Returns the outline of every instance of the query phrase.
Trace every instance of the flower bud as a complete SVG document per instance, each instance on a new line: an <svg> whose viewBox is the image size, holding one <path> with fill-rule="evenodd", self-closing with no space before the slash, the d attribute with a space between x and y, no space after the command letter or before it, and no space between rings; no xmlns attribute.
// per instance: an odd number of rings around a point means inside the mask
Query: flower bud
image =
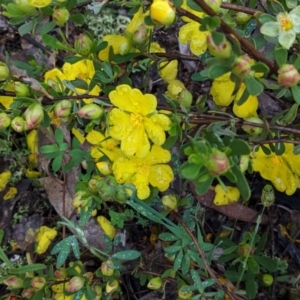
<svg viewBox="0 0 300 300"><path fill-rule="evenodd" d="M60 267L62 268L60 268L56 270L55 270L54 274L57 279L63 280L63 279L67 278L67 273L66 268Z"/></svg>
<svg viewBox="0 0 300 300"><path fill-rule="evenodd" d="M7 114L3 112L4 113L0 113L0 130L6 129L11 123L11 118Z"/></svg>
<svg viewBox="0 0 300 300"><path fill-rule="evenodd" d="M268 287L272 285L274 280L273 276L270 274L263 274L261 278L262 284L266 287Z"/></svg>
<svg viewBox="0 0 300 300"><path fill-rule="evenodd" d="M10 72L9 69L5 63L1 62L0 63L0 81L4 81L8 79L9 77Z"/></svg>
<svg viewBox="0 0 300 300"><path fill-rule="evenodd" d="M13 275L9 277L2 282L4 284L10 288L13 289L15 289L23 287L23 280L21 278L14 275Z"/></svg>
<svg viewBox="0 0 300 300"><path fill-rule="evenodd" d="M147 287L148 288L152 290L157 290L161 288L163 283L161 277L155 277L153 278L148 282Z"/></svg>
<svg viewBox="0 0 300 300"><path fill-rule="evenodd" d="M72 206L76 208L78 208L86 206L88 203L89 198L87 197L86 196L86 192L84 191L79 191L77 192L76 192L72 202Z"/></svg>
<svg viewBox="0 0 300 300"><path fill-rule="evenodd" d="M23 11L23 12L27 14L31 14L35 13L36 10L35 7L30 4L29 0L14 0L14 2L19 9Z"/></svg>
<svg viewBox="0 0 300 300"><path fill-rule="evenodd" d="M101 285L97 284L95 284L92 286L92 290L96 293L96 297L97 295L101 300L102 293L102 289Z"/></svg>
<svg viewBox="0 0 300 300"><path fill-rule="evenodd" d="M219 176L227 172L229 168L229 162L228 158L225 153L216 149L213 149L208 160L207 166L208 170L209 173L213 176Z"/></svg>
<svg viewBox="0 0 300 300"><path fill-rule="evenodd" d="M77 53L84 56L88 55L90 53L92 44L93 43L89 36L85 34L81 34L75 39L74 46L74 47Z"/></svg>
<svg viewBox="0 0 300 300"><path fill-rule="evenodd" d="M26 110L24 113L25 125L25 129L28 130L35 128L43 121L44 117L44 113L42 105L39 103L32 103Z"/></svg>
<svg viewBox="0 0 300 300"><path fill-rule="evenodd" d="M43 288L46 282L46 279L44 277L40 277L40 276L38 277L33 277L30 283L33 288L37 290L39 290Z"/></svg>
<svg viewBox="0 0 300 300"><path fill-rule="evenodd" d="M113 239L115 237L116 231L116 230L109 220L107 219L103 216L99 216L98 218L97 216L97 221L104 232L110 239Z"/></svg>
<svg viewBox="0 0 300 300"><path fill-rule="evenodd" d="M263 128L262 127L258 127L250 125L243 125L242 128L244 131L253 136L256 136L260 134L263 130ZM254 123L262 125L264 123L263 120L258 117L248 117L250 118L246 118L245 121Z"/></svg>
<svg viewBox="0 0 300 300"><path fill-rule="evenodd" d="M68 20L70 15L69 11L64 7L57 7L53 9L53 12L52 17L55 24L59 26L63 26Z"/></svg>
<svg viewBox="0 0 300 300"><path fill-rule="evenodd" d="M107 294L111 294L115 292L118 288L119 287L119 283L117 279L112 280L114 281L107 282L105 290Z"/></svg>
<svg viewBox="0 0 300 300"><path fill-rule="evenodd" d="M99 191L102 198L103 199L106 201L115 198L116 191L116 187L114 186L108 185L107 183L107 185L103 187L101 191Z"/></svg>
<svg viewBox="0 0 300 300"><path fill-rule="evenodd" d="M121 188L117 188L115 196L115 200L119 203L123 204L125 203L127 199L127 195L126 191L123 187Z"/></svg>
<svg viewBox="0 0 300 300"><path fill-rule="evenodd" d="M232 74L233 73L241 79L246 78L244 77L252 72L251 67L250 58L248 55L244 55L239 57L235 60L232 70Z"/></svg>
<svg viewBox="0 0 300 300"><path fill-rule="evenodd" d="M67 292L75 292L79 290L84 286L85 280L84 278L77 276L75 276L70 279L69 284L66 289Z"/></svg>
<svg viewBox="0 0 300 300"><path fill-rule="evenodd" d="M98 190L97 187L97 182L102 179L101 178L100 176L94 176L89 180L88 184L89 188L92 192L96 192Z"/></svg>
<svg viewBox="0 0 300 300"><path fill-rule="evenodd" d="M262 204L266 207L268 207L272 205L275 201L275 195L274 190L271 184L266 184L263 189L262 191L261 200Z"/></svg>
<svg viewBox="0 0 300 300"><path fill-rule="evenodd" d="M102 262L101 267L101 273L105 276L112 276L114 273L114 266L112 261L110 260L105 261L107 262Z"/></svg>
<svg viewBox="0 0 300 300"><path fill-rule="evenodd" d="M96 164L96 165L98 169L101 173L103 175L110 175L112 172L112 167L110 162L106 161L102 161L97 163Z"/></svg>
<svg viewBox="0 0 300 300"><path fill-rule="evenodd" d="M237 23L240 24L244 24L250 20L252 16L243 12L237 12L236 17Z"/></svg>
<svg viewBox="0 0 300 300"><path fill-rule="evenodd" d="M77 113L81 118L90 119L92 120L95 119L99 118L103 113L104 112L102 108L96 104L92 103L90 104L84 105L82 108L77 111Z"/></svg>
<svg viewBox="0 0 300 300"><path fill-rule="evenodd" d="M11 126L16 132L20 132L19 133L24 131L25 129L26 124L24 119L20 116L18 116L14 118L11 122Z"/></svg>
<svg viewBox="0 0 300 300"><path fill-rule="evenodd" d="M247 257L249 252L249 256L252 256L254 254L255 250L256 249L252 246L251 248L250 244L246 243L245 244L239 245L238 250L238 255L242 257Z"/></svg>
<svg viewBox="0 0 300 300"><path fill-rule="evenodd" d="M162 201L164 208L164 209L169 211L174 210L176 211L177 209L177 205L178 203L176 195L166 195L162 197Z"/></svg>
<svg viewBox="0 0 300 300"><path fill-rule="evenodd" d="M281 66L278 72L278 82L280 86L285 87L291 87L297 85L298 82L300 78L300 76L297 70L294 66L294 65L289 64L285 64Z"/></svg>
<svg viewBox="0 0 300 300"><path fill-rule="evenodd" d="M222 0L204 0L205 3L215 12L219 12L222 2Z"/></svg>
<svg viewBox="0 0 300 300"><path fill-rule="evenodd" d="M21 82L16 81L14 84L14 89L17 96L23 97L28 96L30 90L27 84L25 84Z"/></svg>
<svg viewBox="0 0 300 300"><path fill-rule="evenodd" d="M215 44L211 34L206 35L208 50L211 55L215 57L225 59L230 57L232 52L231 49L232 51L231 45L225 37L224 38L222 42L218 45Z"/></svg>
<svg viewBox="0 0 300 300"><path fill-rule="evenodd" d="M176 12L175 8L171 2L167 0L154 0L150 7L150 16L153 22L158 25L171 25L175 20L176 16Z"/></svg>
<svg viewBox="0 0 300 300"><path fill-rule="evenodd" d="M145 24L143 23L141 24L140 24L138 28L134 31L132 38L134 43L138 45L142 45L143 44L147 41L148 37L148 30Z"/></svg>
<svg viewBox="0 0 300 300"><path fill-rule="evenodd" d="M69 100L63 100L58 102L54 105L54 109L53 110L56 117L68 117L70 115L72 106L72 102Z"/></svg>
<svg viewBox="0 0 300 300"><path fill-rule="evenodd" d="M178 295L180 299L185 299L183 300L188 299L189 299L193 296L193 292L189 291L191 292L187 292L183 291L183 287L184 288L187 286L183 286L179 289L178 294Z"/></svg>
<svg viewBox="0 0 300 300"><path fill-rule="evenodd" d="M178 102L186 108L189 109L191 106L193 100L193 96L192 96L191 92L186 89L182 89L182 90L179 94L178 98Z"/></svg>
<svg viewBox="0 0 300 300"><path fill-rule="evenodd" d="M30 298L37 292L35 289L30 287L31 288L24 289L22 292L22 297L25 298L29 299Z"/></svg>
<svg viewBox="0 0 300 300"><path fill-rule="evenodd" d="M250 160L249 155L242 155L240 156L239 167L242 173L244 173L248 168L249 162Z"/></svg>

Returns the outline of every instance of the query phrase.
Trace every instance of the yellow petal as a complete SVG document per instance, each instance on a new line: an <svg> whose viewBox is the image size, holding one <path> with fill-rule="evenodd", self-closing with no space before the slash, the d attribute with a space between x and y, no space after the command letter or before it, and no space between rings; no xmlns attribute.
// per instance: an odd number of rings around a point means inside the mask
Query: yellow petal
<svg viewBox="0 0 300 300"><path fill-rule="evenodd" d="M112 168L114 175L118 183L122 183L129 182L131 178L136 172L137 171L136 168L134 161L128 159L124 157L120 157L115 161L114 162Z"/></svg>
<svg viewBox="0 0 300 300"><path fill-rule="evenodd" d="M116 233L116 229L112 226L110 221L106 218L103 216L99 216L98 218L97 216L97 221L104 232L110 239L112 239L114 238Z"/></svg>
<svg viewBox="0 0 300 300"><path fill-rule="evenodd" d="M235 86L235 83L234 83L229 79L230 73L226 73L213 81L212 86L210 92L216 105L222 106L226 106L230 105L233 99L232 94L234 90Z"/></svg>
<svg viewBox="0 0 300 300"><path fill-rule="evenodd" d="M113 137L113 138L117 140L121 140L127 135L129 130L132 126L131 122L130 121L130 115L120 110L120 109L115 108L110 111L109 116L109 126L110 124L109 131L109 135Z"/></svg>
<svg viewBox="0 0 300 300"><path fill-rule="evenodd" d="M151 165L150 168L149 182L152 186L156 187L162 192L168 189L174 177L173 171L169 165L161 164Z"/></svg>
<svg viewBox="0 0 300 300"><path fill-rule="evenodd" d="M80 131L81 130L79 130L76 128L72 128L72 132L75 137L77 138L81 145L82 144L83 144L85 140L85 138Z"/></svg>
<svg viewBox="0 0 300 300"><path fill-rule="evenodd" d="M162 127L154 123L152 119L151 118L147 118L144 122L146 131L148 136L153 142L156 145L161 145L165 142L166 138L166 136L165 132Z"/></svg>
<svg viewBox="0 0 300 300"><path fill-rule="evenodd" d="M37 254L40 254L45 253L49 246L52 240L56 237L57 233L57 231L56 230L46 226L41 226L37 231L36 240L38 244L36 250Z"/></svg>
<svg viewBox="0 0 300 300"><path fill-rule="evenodd" d="M171 159L171 155L170 151L162 148L162 147L155 145L153 145L150 152L146 158L145 161L151 165L153 165L159 163L166 163L170 161Z"/></svg>
<svg viewBox="0 0 300 300"><path fill-rule="evenodd" d="M9 180L11 177L11 172L7 170L3 172L0 175L0 192L4 190L9 181Z"/></svg>
<svg viewBox="0 0 300 300"><path fill-rule="evenodd" d="M177 60L173 60L169 62L162 62L159 64L159 68L158 72L160 76L164 81L169 82L177 77L178 69L178 62Z"/></svg>
<svg viewBox="0 0 300 300"><path fill-rule="evenodd" d="M226 190L225 191L219 183L215 188L215 196L213 202L216 205L226 205L234 203L238 201L240 197L240 193L238 189L238 188L230 186L226 186Z"/></svg>
<svg viewBox="0 0 300 300"><path fill-rule="evenodd" d="M98 131L94 130L91 131L87 134L86 139L90 144L95 145L99 144L99 143L105 139L104 135Z"/></svg>
<svg viewBox="0 0 300 300"><path fill-rule="evenodd" d="M10 187L7 193L3 196L3 200L9 200L15 197L18 191L17 192L17 188L13 187Z"/></svg>

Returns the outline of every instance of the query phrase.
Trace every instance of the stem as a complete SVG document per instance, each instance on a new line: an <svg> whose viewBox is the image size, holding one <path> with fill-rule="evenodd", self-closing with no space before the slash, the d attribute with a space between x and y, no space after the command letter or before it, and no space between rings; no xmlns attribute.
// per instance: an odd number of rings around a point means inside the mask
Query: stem
<svg viewBox="0 0 300 300"><path fill-rule="evenodd" d="M254 15L256 13L261 13L261 11L256 9L247 7L234 4L230 3L223 2L221 5L222 8L227 9L233 10L238 12L242 12L250 15Z"/></svg>

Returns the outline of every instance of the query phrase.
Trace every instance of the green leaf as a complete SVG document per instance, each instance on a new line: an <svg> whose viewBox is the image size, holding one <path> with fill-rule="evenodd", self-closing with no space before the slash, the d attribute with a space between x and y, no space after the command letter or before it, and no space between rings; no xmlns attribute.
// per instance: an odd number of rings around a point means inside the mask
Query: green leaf
<svg viewBox="0 0 300 300"><path fill-rule="evenodd" d="M181 271L182 269L182 274L185 275L187 274L190 268L190 258L188 253L185 253L183 257Z"/></svg>
<svg viewBox="0 0 300 300"><path fill-rule="evenodd" d="M250 75L245 78L245 80L246 88L249 94L252 95L257 96L261 94L264 90L264 87L262 83L257 79L253 76Z"/></svg>
<svg viewBox="0 0 300 300"><path fill-rule="evenodd" d="M174 0L173 2L175 7L177 8L181 6L183 4L183 0Z"/></svg>
<svg viewBox="0 0 300 300"><path fill-rule="evenodd" d="M209 70L209 77L210 79L214 79L223 75L231 70L231 66L227 65L213 65Z"/></svg>
<svg viewBox="0 0 300 300"><path fill-rule="evenodd" d="M297 6L298 2L297 0L285 0L285 2L288 8L291 9L292 9Z"/></svg>
<svg viewBox="0 0 300 300"><path fill-rule="evenodd" d="M187 179L193 180L194 179L199 175L199 172L201 168L201 166L197 164L189 163L188 161L184 163L181 166L179 171L181 176Z"/></svg>
<svg viewBox="0 0 300 300"><path fill-rule="evenodd" d="M86 59L82 56L68 56L64 58L64 61L71 64L75 64L75 63L80 61L84 59Z"/></svg>
<svg viewBox="0 0 300 300"><path fill-rule="evenodd" d="M42 24L38 29L38 33L41 35L45 34L49 32L54 28L55 28L56 24L52 21L49 22L44 24Z"/></svg>
<svg viewBox="0 0 300 300"><path fill-rule="evenodd" d="M61 145L63 142L64 138L63 131L59 128L58 127L55 131L55 139L58 145Z"/></svg>
<svg viewBox="0 0 300 300"><path fill-rule="evenodd" d="M61 154L56 157L54 159L52 163L52 168L54 172L56 172L61 168L62 164L63 154Z"/></svg>
<svg viewBox="0 0 300 300"><path fill-rule="evenodd" d="M271 1L270 3L272 10L276 15L281 12L285 12L285 10L282 4L278 1Z"/></svg>
<svg viewBox="0 0 300 300"><path fill-rule="evenodd" d="M276 18L270 14L264 13L260 14L258 16L258 21L262 24L269 22L276 22Z"/></svg>
<svg viewBox="0 0 300 300"><path fill-rule="evenodd" d="M124 251L118 252L112 255L112 258L115 259L127 261L130 260L134 260L140 257L141 255L142 254L138 251L134 250L126 250Z"/></svg>
<svg viewBox="0 0 300 300"><path fill-rule="evenodd" d="M250 148L248 143L242 140L238 139L235 139L231 141L231 142L228 146L231 150L231 152L227 155L231 156L240 155L246 155L250 153Z"/></svg>
<svg viewBox="0 0 300 300"><path fill-rule="evenodd" d="M221 33L214 31L211 33L213 41L217 47L218 46L225 40L225 35Z"/></svg>
<svg viewBox="0 0 300 300"><path fill-rule="evenodd" d="M182 246L172 245L173 246L165 247L164 250L166 253L175 253L181 250L182 248Z"/></svg>
<svg viewBox="0 0 300 300"><path fill-rule="evenodd" d="M171 233L165 232L167 233L160 233L158 237L160 237L158 238L164 241L177 241L178 239L179 238L175 235Z"/></svg>
<svg viewBox="0 0 300 300"><path fill-rule="evenodd" d="M225 255L230 254L237 250L238 249L238 245L235 245L224 249L222 256Z"/></svg>
<svg viewBox="0 0 300 300"><path fill-rule="evenodd" d="M176 273L179 269L182 263L183 255L183 253L182 248L178 253L173 264L173 268Z"/></svg>
<svg viewBox="0 0 300 300"><path fill-rule="evenodd" d="M206 180L200 183L199 182L195 182L195 189L198 194L202 195L206 193L209 189L211 187L214 177L210 176L209 175Z"/></svg>
<svg viewBox="0 0 300 300"><path fill-rule="evenodd" d="M276 47L275 48L274 53L274 57L276 62L279 67L280 67L284 64L286 64L287 60L287 56L288 54L287 49L286 49L282 47L278 46Z"/></svg>
<svg viewBox="0 0 300 300"><path fill-rule="evenodd" d="M294 103L285 115L279 120L276 122L280 125L287 125L292 123L295 119L297 115L299 105L298 103Z"/></svg>
<svg viewBox="0 0 300 300"><path fill-rule="evenodd" d="M26 34L29 33L32 29L33 31L34 23L31 19L31 21L25 23L18 28L18 31L21 36Z"/></svg>
<svg viewBox="0 0 300 300"><path fill-rule="evenodd" d="M23 266L10 270L9 271L10 274L24 274L28 272L35 272L40 271L46 269L47 266L46 265L37 263L38 264L31 264Z"/></svg>
<svg viewBox="0 0 300 300"><path fill-rule="evenodd" d="M202 11L201 7L193 0L187 0L186 2L187 6L193 10L200 12Z"/></svg>
<svg viewBox="0 0 300 300"><path fill-rule="evenodd" d="M83 14L71 14L69 18L69 20L73 21L76 24L74 25L81 26L85 24L85 18Z"/></svg>
<svg viewBox="0 0 300 300"><path fill-rule="evenodd" d="M47 145L40 147L40 152L44 154L46 154L56 152L58 151L58 146L54 144L55 145Z"/></svg>
<svg viewBox="0 0 300 300"><path fill-rule="evenodd" d="M254 275L249 271L247 271L246 274L245 282L246 284L246 291L247 299L252 300L250 299L255 299L256 293L257 295L258 286L256 282L255 283Z"/></svg>
<svg viewBox="0 0 300 300"><path fill-rule="evenodd" d="M257 275L259 273L260 269L258 263L252 258L250 256L247 262L247 265L249 269L249 271L253 274Z"/></svg>
<svg viewBox="0 0 300 300"><path fill-rule="evenodd" d="M293 152L294 155L296 155L300 154L300 145L295 145Z"/></svg>
<svg viewBox="0 0 300 300"><path fill-rule="evenodd" d="M239 272L231 270L226 270L224 273L225 277L231 281L233 282L237 282L238 281L240 276Z"/></svg>
<svg viewBox="0 0 300 300"><path fill-rule="evenodd" d="M294 99L296 103L300 104L300 87L297 85L291 87L291 91L293 98Z"/></svg>
<svg viewBox="0 0 300 300"><path fill-rule="evenodd" d="M241 171L239 167L235 164L232 167L232 171L235 175L237 179L237 180L236 184L239 190L244 201L245 201L249 200L251 195L251 191L247 180L246 180L245 176Z"/></svg>
<svg viewBox="0 0 300 300"><path fill-rule="evenodd" d="M257 73L264 73L262 74L266 75L268 74L270 69L269 68L268 66L261 62L259 62L255 63L255 64L251 66L251 70L255 71Z"/></svg>
<svg viewBox="0 0 300 300"><path fill-rule="evenodd" d="M274 260L269 257L264 256L252 255L253 259L260 265L269 272L276 272L278 267L277 264L276 260Z"/></svg>

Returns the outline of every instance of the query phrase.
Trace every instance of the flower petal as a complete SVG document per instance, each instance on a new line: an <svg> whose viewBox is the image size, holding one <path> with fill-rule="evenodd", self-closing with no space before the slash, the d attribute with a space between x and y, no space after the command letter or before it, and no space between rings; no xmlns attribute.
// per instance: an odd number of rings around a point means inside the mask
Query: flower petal
<svg viewBox="0 0 300 300"><path fill-rule="evenodd" d="M113 137L114 139L118 140L122 140L128 133L128 132L132 130L132 126L130 120L130 115L116 108L115 108L110 111L109 116L109 122L110 126L109 131L109 135Z"/></svg>
<svg viewBox="0 0 300 300"><path fill-rule="evenodd" d="M280 32L278 40L281 45L287 49L289 49L293 44L296 38L296 36L295 32L291 31Z"/></svg>
<svg viewBox="0 0 300 300"><path fill-rule="evenodd" d="M280 29L280 24L277 22L266 22L261 26L260 30L262 34L272 37L275 37L279 35Z"/></svg>
<svg viewBox="0 0 300 300"><path fill-rule="evenodd" d="M136 172L136 168L135 164L133 160L130 160L124 157L120 157L113 163L112 167L113 173L118 183L122 183L129 182L131 178Z"/></svg>
<svg viewBox="0 0 300 300"><path fill-rule="evenodd" d="M104 135L101 133L97 131L93 130L91 131L87 134L86 139L90 144L95 145L99 144L101 141L105 139Z"/></svg>
<svg viewBox="0 0 300 300"><path fill-rule="evenodd" d="M165 132L162 127L154 123L152 119L150 118L146 118L144 121L145 128L148 136L153 142L156 145L161 145L165 142L166 138L166 136Z"/></svg>
<svg viewBox="0 0 300 300"><path fill-rule="evenodd" d="M151 150L147 157L146 157L145 161L151 165L157 164L160 163L166 163L170 161L171 160L171 156L170 151L166 150L159 146L153 145Z"/></svg>
<svg viewBox="0 0 300 300"><path fill-rule="evenodd" d="M162 164L158 164L150 167L149 183L153 186L156 187L162 192L168 189L169 186L174 177L173 171L169 165Z"/></svg>

